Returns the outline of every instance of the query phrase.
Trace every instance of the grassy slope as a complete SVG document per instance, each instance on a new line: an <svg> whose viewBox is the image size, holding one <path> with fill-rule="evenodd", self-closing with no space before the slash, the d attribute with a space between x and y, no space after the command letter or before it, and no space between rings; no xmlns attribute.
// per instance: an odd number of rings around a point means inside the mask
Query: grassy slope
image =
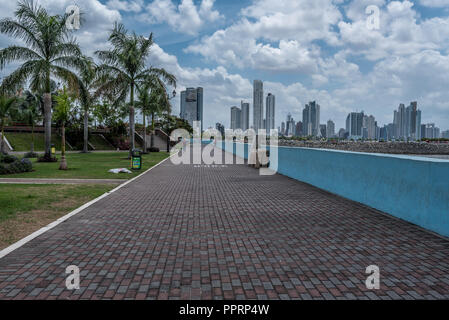
<svg viewBox="0 0 449 320"><path fill-rule="evenodd" d="M97 134L94 134L89 136L89 141L95 148L95 150L114 150L114 147L106 142L101 136Z"/></svg>
<svg viewBox="0 0 449 320"><path fill-rule="evenodd" d="M13 132L8 132L4 134L8 140L15 151L29 151L31 144L31 133L16 132L12 133ZM44 151L44 133L35 133L35 151ZM54 134L52 136L52 142L55 146L57 150L61 150L61 138Z"/></svg>
<svg viewBox="0 0 449 320"><path fill-rule="evenodd" d="M59 162L55 163L37 163L36 159L32 159L34 171L25 173L10 175L4 175L0 176L6 178L65 178L88 179L129 179L141 173L145 170L169 156L167 152L151 153L143 156L143 161L142 170L134 172L131 174L115 174L107 172L109 169L118 168L130 168L130 160L127 159L128 153L124 152L102 152L100 153L90 153L86 154L78 153L71 153L67 154L67 161L69 170L65 171L58 170L59 166ZM58 161L61 155L57 155Z"/></svg>
<svg viewBox="0 0 449 320"><path fill-rule="evenodd" d="M35 231L89 201L114 188L114 186L108 185L43 185L9 184L0 184L0 249L5 247Z"/></svg>

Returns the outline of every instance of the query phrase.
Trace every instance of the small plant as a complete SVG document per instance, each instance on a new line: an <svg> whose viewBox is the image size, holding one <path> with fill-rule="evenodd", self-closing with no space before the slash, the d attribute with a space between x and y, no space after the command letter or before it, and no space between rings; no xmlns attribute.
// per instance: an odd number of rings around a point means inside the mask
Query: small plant
<svg viewBox="0 0 449 320"><path fill-rule="evenodd" d="M31 152L28 152L22 157L27 158L38 158L38 154L34 152L30 151Z"/></svg>
<svg viewBox="0 0 449 320"><path fill-rule="evenodd" d="M0 159L0 175L8 174L12 174L25 172L29 172L33 170L32 164L30 160L25 158L24 158L20 160L16 157L12 156L2 156Z"/></svg>
<svg viewBox="0 0 449 320"><path fill-rule="evenodd" d="M157 147L152 147L147 150L150 152L160 152L160 149Z"/></svg>
<svg viewBox="0 0 449 320"><path fill-rule="evenodd" d="M44 155L40 157L39 156L37 162L56 162L59 160L55 157L49 156L45 154L46 155Z"/></svg>

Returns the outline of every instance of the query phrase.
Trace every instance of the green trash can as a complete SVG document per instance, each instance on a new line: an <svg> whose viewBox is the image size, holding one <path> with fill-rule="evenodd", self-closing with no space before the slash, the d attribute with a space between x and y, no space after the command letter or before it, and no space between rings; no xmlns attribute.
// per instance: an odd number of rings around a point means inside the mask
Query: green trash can
<svg viewBox="0 0 449 320"><path fill-rule="evenodd" d="M142 151L138 149L134 149L132 150L131 165L131 169L134 170L141 170L142 162Z"/></svg>

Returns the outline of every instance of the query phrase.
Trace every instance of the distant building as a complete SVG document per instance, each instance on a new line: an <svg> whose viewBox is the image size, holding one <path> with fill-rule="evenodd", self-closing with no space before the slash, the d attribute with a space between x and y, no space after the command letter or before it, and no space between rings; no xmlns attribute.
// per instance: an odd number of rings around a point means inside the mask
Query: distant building
<svg viewBox="0 0 449 320"><path fill-rule="evenodd" d="M181 109L180 116L183 119L188 121L192 127L194 121L201 121L201 133L203 130L203 88L199 87L197 88L188 88L184 91L181 92L180 99L181 99L180 104Z"/></svg>
<svg viewBox="0 0 449 320"><path fill-rule="evenodd" d="M441 132L441 137L444 138L449 139L449 130L448 130Z"/></svg>
<svg viewBox="0 0 449 320"><path fill-rule="evenodd" d="M230 128L234 130L239 129L241 129L241 109L235 106L234 106L232 107L231 108L231 123Z"/></svg>
<svg viewBox="0 0 449 320"><path fill-rule="evenodd" d="M246 102L241 101L241 128L244 132L245 131L249 129L249 103L244 103Z"/></svg>
<svg viewBox="0 0 449 320"><path fill-rule="evenodd" d="M339 128L338 137L341 139L347 139L349 134L344 128L341 128L340 130Z"/></svg>
<svg viewBox="0 0 449 320"><path fill-rule="evenodd" d="M258 129L262 129L263 127L263 82L259 80L254 80L253 85L253 127L256 133Z"/></svg>
<svg viewBox="0 0 449 320"><path fill-rule="evenodd" d="M326 135L327 138L331 138L335 136L335 125L333 121L332 120L328 120L327 122Z"/></svg>
<svg viewBox="0 0 449 320"><path fill-rule="evenodd" d="M267 130L267 134L270 134L270 130L275 128L275 96L270 93L269 92L266 98L266 108L265 129Z"/></svg>
<svg viewBox="0 0 449 320"><path fill-rule="evenodd" d="M367 129L366 130L366 134L363 134L363 131L362 134L363 138L368 139L376 139L376 126L377 128L376 122L374 116L370 115L371 116L364 115L363 120L363 128Z"/></svg>
<svg viewBox="0 0 449 320"><path fill-rule="evenodd" d="M413 101L407 108L404 104L400 104L397 111L394 111L394 117L393 122L395 126L395 139L410 140L417 140L421 139L422 135L421 116L421 111L417 107L417 102Z"/></svg>
<svg viewBox="0 0 449 320"><path fill-rule="evenodd" d="M296 124L290 113L288 113L287 117L285 133L286 136L293 136L295 133L296 128Z"/></svg>
<svg viewBox="0 0 449 320"><path fill-rule="evenodd" d="M281 125L280 133L283 135L286 135L285 130L286 132L286 127L285 122L282 122Z"/></svg>
<svg viewBox="0 0 449 320"><path fill-rule="evenodd" d="M320 136L324 138L328 137L327 136L327 128L326 124L320 124Z"/></svg>
<svg viewBox="0 0 449 320"><path fill-rule="evenodd" d="M302 131L303 129L302 122L300 121L299 120L296 124L295 136L301 137L303 135Z"/></svg>
<svg viewBox="0 0 449 320"><path fill-rule="evenodd" d="M314 101L312 101L305 105L305 108L303 110L303 134L306 136L318 136L320 132L320 105L318 104Z"/></svg>
<svg viewBox="0 0 449 320"><path fill-rule="evenodd" d="M356 112L352 112L347 116L346 123L346 130L348 133L348 138L351 139L355 139L355 140L363 138L363 121L364 115L363 111L360 113Z"/></svg>
<svg viewBox="0 0 449 320"><path fill-rule="evenodd" d="M431 139L440 138L440 129L437 127L436 127L434 123L432 123L428 124L422 125L421 130L422 132L424 129L424 134L423 138L427 138Z"/></svg>

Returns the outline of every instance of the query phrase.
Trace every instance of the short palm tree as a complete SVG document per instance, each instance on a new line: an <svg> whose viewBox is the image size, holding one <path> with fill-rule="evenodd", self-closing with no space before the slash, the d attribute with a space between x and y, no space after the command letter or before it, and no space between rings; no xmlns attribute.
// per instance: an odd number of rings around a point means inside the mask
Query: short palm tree
<svg viewBox="0 0 449 320"><path fill-rule="evenodd" d="M16 98L14 97L8 97L4 95L3 95L1 96L0 97L0 123L1 135L0 150L0 154L5 154L6 152L5 148L4 135L4 128L9 117L15 106Z"/></svg>
<svg viewBox="0 0 449 320"><path fill-rule="evenodd" d="M61 161L60 165L59 170L68 170L67 163L65 153L65 147L66 143L65 136L65 125L69 120L72 109L73 103L73 99L67 91L65 87L55 98L56 102L54 116L55 120L61 123L61 131L62 135L61 148Z"/></svg>
<svg viewBox="0 0 449 320"><path fill-rule="evenodd" d="M56 78L72 86L76 86L78 82L77 76L71 69L79 69L83 64L79 46L70 36L70 31L66 26L68 15L49 15L43 7L34 4L33 0L20 0L15 14L16 19L7 18L0 21L0 32L24 41L26 46L13 45L0 50L0 71L10 62L24 61L22 65L3 80L1 90L14 93L29 80L30 88L34 93L43 89L45 137L45 159L51 159L51 121L52 117L51 78Z"/></svg>
<svg viewBox="0 0 449 320"><path fill-rule="evenodd" d="M147 67L146 62L149 56L151 47L153 44L152 34L147 38L138 35L134 33L129 34L122 24L116 23L110 35L109 40L113 47L111 50L101 51L97 51L96 54L103 63L98 68L99 78L99 86L96 94L105 94L112 101L114 106L118 106L129 98L129 119L130 153L135 146L135 103L134 95L139 88L149 81L154 81L155 78L161 79L171 85L176 86L176 77L161 68Z"/></svg>

